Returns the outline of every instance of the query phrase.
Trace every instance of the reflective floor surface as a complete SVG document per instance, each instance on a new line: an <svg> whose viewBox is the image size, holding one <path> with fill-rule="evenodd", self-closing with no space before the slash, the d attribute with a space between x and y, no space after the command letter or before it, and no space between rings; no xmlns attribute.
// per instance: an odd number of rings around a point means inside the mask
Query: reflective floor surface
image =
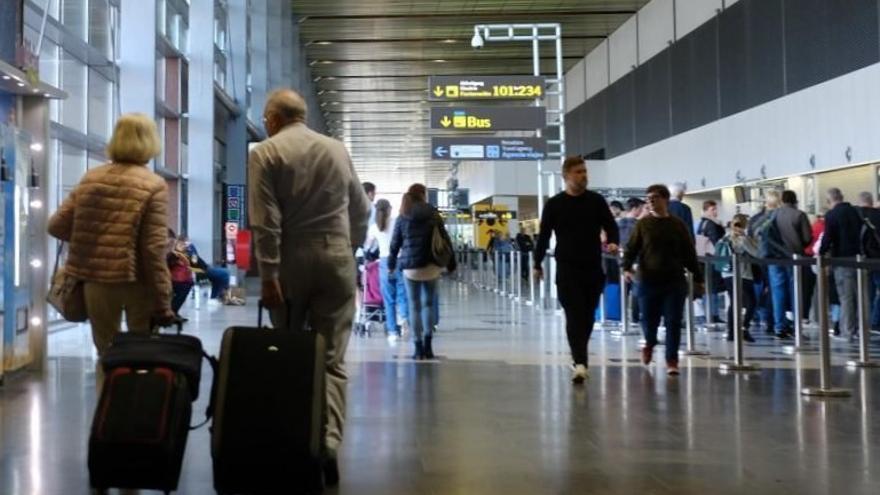
<svg viewBox="0 0 880 495"><path fill-rule="evenodd" d="M367 495L426 494L879 494L880 486L880 370L850 371L841 364L858 354L855 345L834 341L833 383L853 391L849 399L819 400L801 397L800 388L818 384L817 353L787 354L781 345L765 337L744 351L762 370L749 374L721 374L717 365L733 353L722 333L697 333L697 346L712 353L709 357L683 358L681 377L667 378L663 363L644 368L638 361L639 336L617 338L608 330L596 330L591 341L591 378L583 387L570 384L562 316L457 284L444 284L440 329L435 341L438 361L417 363L409 360L409 342L390 343L379 333L369 338L353 337L349 349L350 387L346 436L341 455L342 484L326 493ZM89 494L86 462L88 433L95 401L94 360L88 328L76 327L51 335L48 368L43 376L25 373L9 376L0 391L0 495ZM256 307L189 306L182 312L191 318L185 332L200 336L209 352L217 351L222 330L229 325L255 323ZM209 434L204 428L190 434L179 494L212 494ZM208 393L201 393L195 419L205 408ZM209 390L211 375L206 370L201 390ZM880 342L874 341L875 357L880 358Z"/></svg>

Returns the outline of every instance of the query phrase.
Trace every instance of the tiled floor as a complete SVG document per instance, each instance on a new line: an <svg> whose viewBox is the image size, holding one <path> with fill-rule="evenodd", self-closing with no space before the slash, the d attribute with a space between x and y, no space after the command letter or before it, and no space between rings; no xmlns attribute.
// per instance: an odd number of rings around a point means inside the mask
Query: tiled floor
<svg viewBox="0 0 880 495"><path fill-rule="evenodd" d="M800 397L799 388L819 383L816 352L792 356L770 339L745 347L762 371L745 375L722 375L716 366L733 352L720 333L697 333L699 347L711 351L710 358L684 358L680 378L667 378L663 364L644 368L636 361L639 337L620 338L600 329L591 342L592 377L583 388L568 383L567 350L560 316L450 282L444 286L441 329L436 339L438 362L413 363L407 343L389 344L381 335L352 339L348 356L351 377L346 438L341 455L343 484L327 493L352 494L745 494L880 494L880 371L849 371L840 365L857 352L855 346L835 341L833 377L835 384L853 389L852 398L822 401ZM86 446L95 395L91 342L87 329L77 327L51 336L49 366L44 376L13 375L0 390L0 494L87 494ZM235 324L254 324L256 308L250 307L213 307L184 310L192 319L185 330L201 337L207 349L215 353L223 328ZM191 433L179 493L212 494L209 437L205 429ZM202 412L208 395L203 392L196 408ZM209 388L210 373L205 373L202 390ZM874 341L873 351L880 355L880 342Z"/></svg>

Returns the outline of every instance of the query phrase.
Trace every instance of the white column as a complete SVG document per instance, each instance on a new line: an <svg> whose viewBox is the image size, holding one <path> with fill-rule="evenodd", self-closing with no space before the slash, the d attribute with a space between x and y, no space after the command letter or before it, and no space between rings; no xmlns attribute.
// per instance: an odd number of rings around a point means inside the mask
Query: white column
<svg viewBox="0 0 880 495"><path fill-rule="evenodd" d="M189 135L188 158L189 171L188 182L188 235L191 240L201 251L203 257L208 260L215 259L213 238L214 224L218 221L214 216L214 183L215 179L214 166L214 81L213 72L214 50L214 0L192 0L190 22L189 79Z"/></svg>
<svg viewBox="0 0 880 495"><path fill-rule="evenodd" d="M119 66L120 113L139 112L155 118L156 99L156 59L157 13L156 0L142 0L131 2L120 2L120 35Z"/></svg>

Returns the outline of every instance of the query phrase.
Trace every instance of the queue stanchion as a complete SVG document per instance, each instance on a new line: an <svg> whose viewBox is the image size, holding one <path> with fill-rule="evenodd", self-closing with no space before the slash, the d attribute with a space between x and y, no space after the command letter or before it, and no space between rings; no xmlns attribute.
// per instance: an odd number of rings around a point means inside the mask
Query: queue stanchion
<svg viewBox="0 0 880 495"><path fill-rule="evenodd" d="M820 387L808 387L801 390L802 395L821 397L847 397L851 395L851 390L832 387L831 372L831 353L829 331L829 291L826 271L826 260L820 256L817 260L817 296L819 307L819 326L820 376Z"/></svg>
<svg viewBox="0 0 880 495"><path fill-rule="evenodd" d="M743 353L742 302L742 269L740 256L734 250L731 254L731 265L733 273L732 289L732 303L733 307L732 316L732 322L734 333L734 361L721 363L719 367L722 371L729 372L749 372L759 370L756 365L745 363Z"/></svg>
<svg viewBox="0 0 880 495"><path fill-rule="evenodd" d="M864 255L858 255L856 259L858 265L857 270L857 283L858 299L857 304L859 320L859 359L848 361L847 366L853 368L876 368L880 366L877 362L871 362L869 350L870 338L870 326L869 315L871 302L868 287L869 270L862 264L866 261Z"/></svg>
<svg viewBox="0 0 880 495"><path fill-rule="evenodd" d="M501 288L499 277L499 266L500 254L497 250L493 250L493 270L492 277L494 282L493 285L495 293L499 293Z"/></svg>
<svg viewBox="0 0 880 495"><path fill-rule="evenodd" d="M687 335L686 349L680 353L685 356L704 356L709 355L709 352L696 349L695 336L694 311L694 275L689 270L686 274L687 289L686 306L686 337Z"/></svg>
<svg viewBox="0 0 880 495"><path fill-rule="evenodd" d="M793 284L792 307L794 322L795 341L794 346L789 348L793 354L804 351L803 338L803 267L798 264L803 258L798 254L793 254L793 260L796 264L793 268Z"/></svg>
<svg viewBox="0 0 880 495"><path fill-rule="evenodd" d="M708 256L701 260L704 265L704 284L703 305L705 322L703 326L706 331L721 331L723 327L715 321L715 306L714 268L712 260Z"/></svg>
<svg viewBox="0 0 880 495"><path fill-rule="evenodd" d="M620 318L620 324L618 328L612 331L612 334L623 337L625 336L636 335L641 333L633 329L629 316L630 314L630 307L627 288L627 282L626 275L623 269L623 262L624 254L621 249L618 256L618 260L620 268L620 308L621 313Z"/></svg>
<svg viewBox="0 0 880 495"><path fill-rule="evenodd" d="M510 296L514 301L518 301L518 286L521 286L520 265L520 255L519 251L515 250L511 252L511 281ZM520 284L516 283L520 280Z"/></svg>
<svg viewBox="0 0 880 495"><path fill-rule="evenodd" d="M498 264L496 267L496 275L498 279L499 283L499 294L506 297L507 291L507 281L506 258L506 253L496 251L497 256L496 257Z"/></svg>
<svg viewBox="0 0 880 495"><path fill-rule="evenodd" d="M527 304L534 306L536 302L535 295L536 297L535 288L535 274L534 276L535 267L534 256L528 256L529 270L528 274L529 288L529 299Z"/></svg>
<svg viewBox="0 0 880 495"><path fill-rule="evenodd" d="M485 255L482 251L478 251L477 267L477 271L475 275L475 284L478 288L483 289L483 279Z"/></svg>
<svg viewBox="0 0 880 495"><path fill-rule="evenodd" d="M523 269L523 259L522 252L517 252L517 267L516 278L517 282L516 291L516 300L522 303L523 299L522 295L523 283L523 279L522 275Z"/></svg>

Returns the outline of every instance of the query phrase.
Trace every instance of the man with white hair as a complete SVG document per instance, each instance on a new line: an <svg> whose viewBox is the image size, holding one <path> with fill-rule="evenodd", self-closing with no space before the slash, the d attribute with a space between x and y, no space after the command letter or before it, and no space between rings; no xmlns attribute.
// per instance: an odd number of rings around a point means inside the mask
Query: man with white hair
<svg viewBox="0 0 880 495"><path fill-rule="evenodd" d="M693 216L691 208L682 201L687 189L686 184L682 182L676 182L669 186L671 196L668 207L669 214L681 219L685 224L691 238L691 241L695 241L694 232L694 225Z"/></svg>
<svg viewBox="0 0 880 495"><path fill-rule="evenodd" d="M324 434L324 476L326 485L336 485L339 476L336 455L342 439L346 408L347 377L344 360L355 309L354 247L362 245L365 239L370 211L370 202L359 181L348 152L342 143L309 129L306 124L306 103L298 93L288 88L272 92L266 103L263 120L269 138L251 150L248 163L250 224L254 232L255 252L262 280L262 301L271 310L273 323L285 322L288 329L301 329L307 325L324 337L326 372L326 412Z"/></svg>

